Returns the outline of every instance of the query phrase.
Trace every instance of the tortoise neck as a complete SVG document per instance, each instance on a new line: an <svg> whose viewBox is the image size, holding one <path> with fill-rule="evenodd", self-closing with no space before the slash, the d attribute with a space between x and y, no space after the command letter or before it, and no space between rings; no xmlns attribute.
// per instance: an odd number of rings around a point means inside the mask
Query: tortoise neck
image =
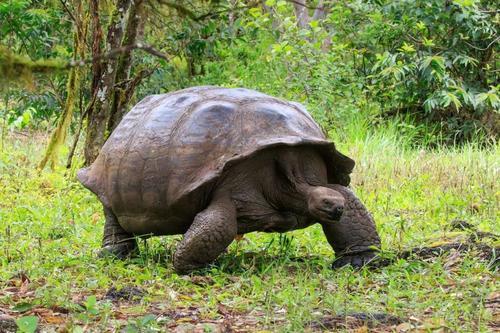
<svg viewBox="0 0 500 333"><path fill-rule="evenodd" d="M304 216L309 216L307 200L309 191L313 188L309 185L304 183L298 184L293 184L288 181L283 179L283 180L275 182L267 182L263 179L262 184L263 194L270 206L279 211L287 211Z"/></svg>

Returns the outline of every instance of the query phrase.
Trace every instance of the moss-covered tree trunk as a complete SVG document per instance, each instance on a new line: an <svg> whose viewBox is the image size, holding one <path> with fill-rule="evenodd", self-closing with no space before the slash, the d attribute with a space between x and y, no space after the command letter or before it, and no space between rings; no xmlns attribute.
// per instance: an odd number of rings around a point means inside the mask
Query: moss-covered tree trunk
<svg viewBox="0 0 500 333"><path fill-rule="evenodd" d="M115 56L102 62L102 70L93 73L93 81L97 82L93 95L95 99L93 104L88 113L88 117L85 143L84 150L85 164L88 165L94 161L106 139L107 135L107 123L110 115L111 105L113 97L118 60ZM126 24L127 16L131 1L129 0L118 0L113 12L106 39L105 47L105 51L108 52L121 46L122 39L124 28ZM100 10L98 0L92 6L93 23L102 24L99 16ZM94 34L94 39L99 37ZM96 57L100 54L93 54Z"/></svg>
<svg viewBox="0 0 500 333"><path fill-rule="evenodd" d="M64 108L55 130L52 134L44 156L37 167L42 170L48 163L53 170L59 156L59 148L63 145L67 135L67 132L72 120L75 101L80 89L80 83L84 68L76 66L71 68L69 73L66 87L67 93ZM75 22L73 58L76 60L85 58L85 41L87 33L87 17L82 7L82 1L75 1L75 14L74 16Z"/></svg>
<svg viewBox="0 0 500 333"><path fill-rule="evenodd" d="M94 30L93 53L94 57L107 53L121 47L127 50L120 53L116 56L103 60L93 66L93 103L89 109L87 122L86 139L84 149L85 164L89 165L94 161L110 133L120 121L127 109L130 99L138 81L131 78L131 73L133 61L133 48L126 49L130 46L134 45L142 38L145 15L145 0L118 0L114 9L106 38L104 50L99 46L102 34L96 32L99 27L95 26ZM99 0L90 0L94 3L91 7L94 25L102 24L99 15Z"/></svg>
<svg viewBox="0 0 500 333"><path fill-rule="evenodd" d="M119 59L115 80L116 84L114 91L113 98L108 125L108 131L111 132L118 124L126 112L133 92L136 86L135 82L131 80L131 72L133 61L132 50L127 51L122 53ZM135 0L130 10L129 18L122 45L133 45L143 38L144 30L145 13L144 0Z"/></svg>

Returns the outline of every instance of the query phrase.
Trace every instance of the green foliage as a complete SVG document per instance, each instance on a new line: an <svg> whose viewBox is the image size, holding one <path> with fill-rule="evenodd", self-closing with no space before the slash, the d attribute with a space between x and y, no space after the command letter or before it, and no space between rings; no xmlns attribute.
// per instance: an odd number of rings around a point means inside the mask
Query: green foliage
<svg viewBox="0 0 500 333"><path fill-rule="evenodd" d="M64 85L57 87L45 80L46 74L50 74L53 81L60 82L65 74L62 70L68 63L63 59L68 59L71 52L72 36L66 32L71 30L71 21L63 12L62 8L53 1L45 0L40 1L26 0L5 0L0 3L0 94L7 103L4 110L0 110L2 117L17 118L27 109L32 107L37 111L32 115L35 120L30 124L36 126L43 120L47 120L56 115L59 107L57 100L60 95L64 95Z"/></svg>
<svg viewBox="0 0 500 333"><path fill-rule="evenodd" d="M495 2L490 0L453 1L449 0L347 1L327 2L327 12L323 18L311 19L305 28L298 27L292 5L287 1L267 1L265 6L239 1L196 2L180 5L150 5L149 11L157 13L145 27L144 40L172 56L170 62L146 54L136 64L135 70L156 68L153 74L139 87L136 100L148 94L166 92L198 84L245 86L304 103L327 131L348 126L361 113L374 126L394 117L427 133L415 137L414 145L462 142L479 138L497 140L500 130L498 70L499 18ZM72 19L60 4L46 1L10 0L0 5L0 42L10 46L18 54L34 59L53 57L69 58L74 50L68 33ZM37 80L45 85L32 92L11 88L9 94L17 100L10 107L18 118L29 107L35 107L33 126L37 126L42 118L54 122L66 93L64 83L65 76L58 74L47 90L47 82ZM86 77L81 92L84 106L90 99L88 88L90 83ZM29 77L21 73L14 72L5 77ZM12 63L4 62L4 70L12 70Z"/></svg>
<svg viewBox="0 0 500 333"><path fill-rule="evenodd" d="M16 118L23 114L28 109L32 114L32 120L29 127L34 128L43 129L47 127L49 122L53 121L55 117L60 111L61 107L58 100L58 93L65 90L64 80L59 80L65 77L57 76L52 79L50 85L55 85L55 90L51 90L47 89L43 91L39 90L35 91L26 89L10 89L9 93L4 94L5 100L9 101L9 107L2 110L0 107L0 114L7 118L8 123L13 122ZM66 96L63 94L62 99Z"/></svg>
<svg viewBox="0 0 500 333"><path fill-rule="evenodd" d="M30 125L33 116L34 110L33 108L28 108L18 117L13 120L9 125L17 129L22 129Z"/></svg>
<svg viewBox="0 0 500 333"><path fill-rule="evenodd" d="M18 55L13 53L9 50L1 46L0 47L0 92L6 84L19 82L28 87L33 85L33 73L48 73L65 68L66 63L57 59L51 59L47 60L45 59L33 61L26 56Z"/></svg>
<svg viewBox="0 0 500 333"><path fill-rule="evenodd" d="M134 318L134 320L130 320L130 323L125 327L124 331L125 333L154 332L158 331L156 323L156 319L155 315L149 314L150 315L141 316L143 317ZM155 328L157 329L153 329L153 327Z"/></svg>
<svg viewBox="0 0 500 333"><path fill-rule="evenodd" d="M44 0L40 1L28 0L5 0L0 3L0 42L8 47L10 50L19 54L26 54L32 59L48 58L66 55L63 47L55 47L62 42L71 43L71 37L66 34L67 29L70 28L70 22L63 19L63 13L59 6L55 6L53 1Z"/></svg>
<svg viewBox="0 0 500 333"><path fill-rule="evenodd" d="M433 0L431 1L392 1L375 8L379 14L375 28L366 26L360 37L367 33L377 44L366 41L370 49L369 57L373 64L368 81L374 88L373 98L379 100L388 112L408 112L423 120L441 122L444 130L453 136L455 140L472 138L478 129L485 130L491 136L496 136L500 128L498 94L498 76L496 68L498 59L498 31L499 17L495 11L496 1L449 1Z"/></svg>
<svg viewBox="0 0 500 333"><path fill-rule="evenodd" d="M256 6L238 14L229 27L224 25L226 17L218 17L216 23L210 21L200 25L191 25L187 22L181 39L170 41L181 50L188 49L189 40L200 46L197 50L196 71L192 72L190 63L179 58L167 68L160 69L142 90L141 94L173 90L199 84L206 84L249 87L306 104L308 109L327 130L340 129L347 126L361 114L374 126L394 117L405 123L406 128L415 126L422 133L413 137L415 145L436 145L440 143L457 143L478 138L498 138L500 121L496 63L498 47L497 25L498 21L492 2L454 2L434 1L406 1L376 2L344 1L332 3L326 18L310 21L307 29L298 27L290 4L285 1L267 1L268 11ZM200 31L210 32L204 36Z"/></svg>
<svg viewBox="0 0 500 333"><path fill-rule="evenodd" d="M24 317L21 317L15 321L21 333L34 333L36 330L38 326L38 317L34 316L28 316Z"/></svg>

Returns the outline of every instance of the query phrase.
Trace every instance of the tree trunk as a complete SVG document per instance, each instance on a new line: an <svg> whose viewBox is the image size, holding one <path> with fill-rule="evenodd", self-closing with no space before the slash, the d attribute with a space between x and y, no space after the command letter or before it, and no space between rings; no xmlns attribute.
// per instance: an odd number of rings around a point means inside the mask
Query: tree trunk
<svg viewBox="0 0 500 333"><path fill-rule="evenodd" d="M310 28L309 24L312 20L316 21L325 19L326 15L327 15L329 10L329 6L324 4L324 0L319 0L311 17L308 10L307 5L307 0L294 0L293 4L298 26L301 28ZM323 40L321 48L323 52L327 52L331 46L331 33L329 33L327 37Z"/></svg>
<svg viewBox="0 0 500 333"><path fill-rule="evenodd" d="M327 11L323 0L319 0L319 1L313 15L312 19L315 20L321 20L325 18L327 13Z"/></svg>
<svg viewBox="0 0 500 333"><path fill-rule="evenodd" d="M92 55L94 58L102 53L103 43L103 32L102 30L99 12L99 0L90 0L90 13L92 21L91 26L93 32L92 39ZM96 58L92 63L92 81L91 88L92 98L96 97L99 86L99 83L102 76L102 62ZM93 109L89 109L89 113L91 113Z"/></svg>
<svg viewBox="0 0 500 333"><path fill-rule="evenodd" d="M309 12L308 14L308 9L306 6L306 0L297 0L293 2L294 9L297 21L298 26L301 28L307 28L310 21Z"/></svg>
<svg viewBox="0 0 500 333"><path fill-rule="evenodd" d="M121 120L124 115L125 114L132 95L128 93L131 82L132 54L132 50L122 53L119 59L116 75L115 86L109 120L107 127L109 133L111 133ZM124 38L121 46L134 45L137 41L142 39L144 31L144 23L145 19L144 10L145 0L135 0L131 7Z"/></svg>
<svg viewBox="0 0 500 333"><path fill-rule="evenodd" d="M89 165L94 161L98 154L100 149L105 142L107 137L107 125L110 117L111 105L113 101L113 94L116 76L118 59L111 58L101 64L103 71L97 73L93 73L93 81L98 81L96 89L96 100L88 116L85 145L84 147L85 165ZM117 48L121 45L124 26L126 25L127 15L131 0L118 0L117 4L114 11L108 31L106 43L106 53ZM99 3L96 3L96 11L92 13L94 17L94 21L98 22L99 11L97 7ZM96 33L93 38L99 38Z"/></svg>

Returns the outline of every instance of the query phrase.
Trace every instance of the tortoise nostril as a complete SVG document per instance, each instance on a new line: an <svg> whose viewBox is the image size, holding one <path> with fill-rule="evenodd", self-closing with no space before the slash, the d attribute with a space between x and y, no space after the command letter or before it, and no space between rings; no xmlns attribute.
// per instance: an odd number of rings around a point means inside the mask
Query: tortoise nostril
<svg viewBox="0 0 500 333"><path fill-rule="evenodd" d="M339 220L341 217L343 213L344 208L342 207L344 206L338 206L336 207L330 211L329 215L330 217L330 219L337 220Z"/></svg>

